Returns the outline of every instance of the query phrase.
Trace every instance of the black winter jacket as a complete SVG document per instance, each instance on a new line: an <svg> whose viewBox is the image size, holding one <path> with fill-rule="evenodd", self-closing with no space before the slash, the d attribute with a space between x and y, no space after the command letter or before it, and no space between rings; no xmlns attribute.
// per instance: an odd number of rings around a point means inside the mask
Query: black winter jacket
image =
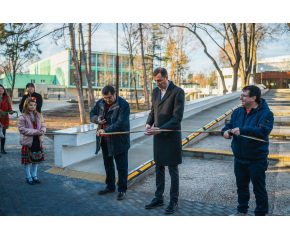
<svg viewBox="0 0 290 240"><path fill-rule="evenodd" d="M106 128L103 130L107 133L116 132L126 132L130 131L130 119L129 121L130 113L130 107L127 101L122 98L118 96L115 102L110 108L106 119ZM107 135L108 152L109 156L113 156L120 153L127 151L130 147L130 134L117 134L115 135ZM102 97L96 104L95 107L91 110L90 115L90 122L98 124L98 131L104 127L98 123L98 116L105 116L105 110L106 104ZM100 148L101 141L100 140L101 136L96 136L96 155Z"/></svg>

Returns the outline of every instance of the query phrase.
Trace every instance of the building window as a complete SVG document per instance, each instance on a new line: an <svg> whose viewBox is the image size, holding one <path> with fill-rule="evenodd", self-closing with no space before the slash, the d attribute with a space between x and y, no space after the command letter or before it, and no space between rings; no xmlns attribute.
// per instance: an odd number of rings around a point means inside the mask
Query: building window
<svg viewBox="0 0 290 240"><path fill-rule="evenodd" d="M130 85L133 89L135 85L133 76L134 76L131 71L130 76ZM135 81L137 82L137 74L135 73L134 72L135 76ZM137 88L137 83L136 85Z"/></svg>
<svg viewBox="0 0 290 240"><path fill-rule="evenodd" d="M91 64L92 66L96 66L96 54L92 54L91 57Z"/></svg>
<svg viewBox="0 0 290 240"><path fill-rule="evenodd" d="M97 74L97 86L99 86L103 87L104 85L104 71L98 71Z"/></svg>
<svg viewBox="0 0 290 240"><path fill-rule="evenodd" d="M35 85L35 79L31 79L31 83L34 83Z"/></svg>
<svg viewBox="0 0 290 240"><path fill-rule="evenodd" d="M96 80L95 82L96 78L96 72L97 71L93 70L91 72L91 78L92 86L95 86L96 84Z"/></svg>
<svg viewBox="0 0 290 240"><path fill-rule="evenodd" d="M50 84L54 85L54 83L55 85L54 80L50 80Z"/></svg>
<svg viewBox="0 0 290 240"><path fill-rule="evenodd" d="M87 82L85 70L81 70L81 79L80 79L82 82L82 86L87 86Z"/></svg>
<svg viewBox="0 0 290 240"><path fill-rule="evenodd" d="M113 56L111 55L107 55L106 58L106 67L109 68L113 68Z"/></svg>
<svg viewBox="0 0 290 240"><path fill-rule="evenodd" d="M70 85L75 86L76 85L75 80L74 70L72 69L70 69Z"/></svg>
<svg viewBox="0 0 290 240"><path fill-rule="evenodd" d="M60 97L61 98L65 98L65 89L63 88L48 88L47 91L48 97L51 98L56 98Z"/></svg>
<svg viewBox="0 0 290 240"><path fill-rule="evenodd" d="M128 68L129 66L129 62L130 58L128 57L123 57L122 62L123 60L123 68Z"/></svg>
<svg viewBox="0 0 290 240"><path fill-rule="evenodd" d="M97 66L100 67L104 67L104 56L105 55L99 54L97 56Z"/></svg>
<svg viewBox="0 0 290 240"><path fill-rule="evenodd" d="M139 75L138 73L138 79L137 83L138 81L138 86L137 84L138 88L143 88L143 76L141 72Z"/></svg>
<svg viewBox="0 0 290 240"><path fill-rule="evenodd" d="M107 70L105 79L106 81L106 85L110 85L113 86L113 72L109 71L108 72Z"/></svg>
<svg viewBox="0 0 290 240"><path fill-rule="evenodd" d="M290 79L283 79L283 81L282 88L285 89L289 89L290 87L289 88L290 80Z"/></svg>
<svg viewBox="0 0 290 240"><path fill-rule="evenodd" d="M130 86L128 85L129 81L129 73L127 72L123 72L122 76L123 74L122 79L122 87L126 88Z"/></svg>
<svg viewBox="0 0 290 240"><path fill-rule="evenodd" d="M45 84L45 80L41 80L41 84Z"/></svg>

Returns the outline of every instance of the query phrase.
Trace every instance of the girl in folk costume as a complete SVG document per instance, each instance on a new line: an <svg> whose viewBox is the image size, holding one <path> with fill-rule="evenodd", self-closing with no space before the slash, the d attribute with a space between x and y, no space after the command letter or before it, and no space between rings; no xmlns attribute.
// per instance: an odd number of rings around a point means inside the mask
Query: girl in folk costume
<svg viewBox="0 0 290 240"><path fill-rule="evenodd" d="M44 124L44 120L41 114L36 111L36 99L32 97L27 99L26 98L23 109L23 114L19 118L18 124L18 128L20 133L20 144L22 145L21 156L21 164L24 164L27 176L26 180L29 184L33 185L36 183L41 183L37 177L37 168L38 164L44 161L44 156L43 151L42 144L44 140L43 134L46 132L46 128ZM30 171L30 163L32 163L32 177Z"/></svg>
<svg viewBox="0 0 290 240"><path fill-rule="evenodd" d="M13 112L11 107L12 103L12 101L3 85L1 83L0 85L0 110L2 110L5 114L5 112L9 112L9 114L13 114ZM9 117L7 113L4 118L0 120L0 127L2 124L2 132L4 136L5 137L1 139L1 153L3 154L7 154L7 153L4 148L5 144L5 139L6 131L9 127Z"/></svg>

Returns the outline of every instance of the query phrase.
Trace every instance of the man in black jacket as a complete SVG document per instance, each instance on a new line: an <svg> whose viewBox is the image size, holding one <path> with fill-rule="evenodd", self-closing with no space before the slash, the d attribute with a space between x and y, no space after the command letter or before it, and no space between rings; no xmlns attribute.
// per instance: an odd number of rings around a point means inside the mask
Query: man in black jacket
<svg viewBox="0 0 290 240"><path fill-rule="evenodd" d="M169 172L171 179L170 199L170 203L165 212L166 214L174 213L177 209L178 205L179 187L179 178L178 165L182 163L182 152L181 131L163 132L157 130L162 129L181 130L181 123L183 116L185 100L184 90L176 86L172 82L168 80L168 75L166 69L162 68L156 68L153 73L153 78L157 86L153 91L152 100L152 107L146 123L146 131L145 135L154 135L154 160L156 164L156 188L155 197L150 204L145 206L146 209L151 209L164 204L163 200L163 196L165 185L165 166L168 166ZM150 127L154 124L155 127Z"/></svg>
<svg viewBox="0 0 290 240"><path fill-rule="evenodd" d="M33 83L28 83L26 86L26 88L27 92L29 93L23 96L21 101L19 105L19 109L22 114L23 108L24 103L27 98L34 97L36 101L37 105L36 109L37 111L37 112L41 113L41 109L43 101L41 95L35 92L35 87Z"/></svg>
<svg viewBox="0 0 290 240"><path fill-rule="evenodd" d="M125 197L127 188L128 168L128 151L130 147L130 134L102 135L102 133L126 132L130 131L130 123L129 119L130 113L130 108L128 102L122 98L116 95L114 87L107 85L102 89L103 98L98 101L90 113L90 121L93 123L98 124L97 137L96 141L97 143L96 155L98 152L101 145L106 173L106 183L107 185L105 189L98 192L98 194L103 195L111 192L115 192L116 187L115 184L115 169L113 159L114 158L116 163L118 174L118 191L117 200L123 200Z"/></svg>

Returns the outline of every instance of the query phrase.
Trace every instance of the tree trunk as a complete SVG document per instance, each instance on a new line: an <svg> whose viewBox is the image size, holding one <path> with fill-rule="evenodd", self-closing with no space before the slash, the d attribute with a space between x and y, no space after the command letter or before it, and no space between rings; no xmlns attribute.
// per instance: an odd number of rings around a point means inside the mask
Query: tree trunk
<svg viewBox="0 0 290 240"><path fill-rule="evenodd" d="M78 34L79 46L78 57L77 55L79 65L77 66L79 66L79 70L80 82L82 94L83 94L83 84L82 73L81 69L82 63L82 56L81 49L80 44L81 46L80 37L80 26L78 29ZM85 82L85 79L84 80Z"/></svg>
<svg viewBox="0 0 290 240"><path fill-rule="evenodd" d="M233 35L232 33L233 37L235 46L235 64L233 66L233 81L232 92L235 92L237 90L238 74L239 67L241 59L241 56L239 46L239 37L240 37L237 30L236 25L235 23L232 23Z"/></svg>
<svg viewBox="0 0 290 240"><path fill-rule="evenodd" d="M73 67L75 78L77 95L80 114L81 123L86 123L85 114L85 110L82 91L80 84L80 78L78 68L78 64L76 56L76 54L75 39L73 25L72 23L69 23L69 30L71 46L70 52L71 52Z"/></svg>
<svg viewBox="0 0 290 240"><path fill-rule="evenodd" d="M234 64L233 69L232 67L233 71L233 79L232 92L235 92L237 90L238 74L239 66L238 64Z"/></svg>
<svg viewBox="0 0 290 240"><path fill-rule="evenodd" d="M83 34L81 22L80 25L80 30L82 46L82 50L83 54L82 58L84 59L84 63L85 67L86 76L88 83L88 99L89 113L94 106L94 102L95 102L93 95L92 83L91 78L91 52L90 54L88 50L88 67L86 61L85 50ZM91 44L90 40L88 40L88 49L91 50L90 45ZM88 37L89 38L90 34L89 32ZM89 31L90 33L90 30Z"/></svg>
<svg viewBox="0 0 290 240"><path fill-rule="evenodd" d="M11 87L11 101L13 97L14 86L15 86L16 71L14 69L13 67L13 70L12 82Z"/></svg>
<svg viewBox="0 0 290 240"><path fill-rule="evenodd" d="M130 74L133 74L133 80L134 88L136 103L137 110L141 109L139 107L138 98L136 86L136 80L134 70L133 56L131 52L130 56L131 66L132 73Z"/></svg>
<svg viewBox="0 0 290 240"><path fill-rule="evenodd" d="M143 85L145 101L146 102L147 110L149 110L150 109L149 98L147 82L147 79L146 68L144 55L143 42L142 30L141 23L139 23L140 39L141 46L141 50L143 65Z"/></svg>
<svg viewBox="0 0 290 240"><path fill-rule="evenodd" d="M241 61L240 64L239 70L241 78L241 88L245 87L246 86L245 73L244 72L243 61Z"/></svg>
<svg viewBox="0 0 290 240"><path fill-rule="evenodd" d="M155 41L153 36L153 46L152 44L153 48L152 55L151 71L151 75L152 75L150 79L150 103L152 103L152 99L153 87L153 78L154 66L154 62L155 46ZM154 30L153 33L154 35Z"/></svg>
<svg viewBox="0 0 290 240"><path fill-rule="evenodd" d="M253 54L253 80L254 80L253 84L256 85L257 85L257 75L256 77L257 65L256 52L257 48L255 44Z"/></svg>

